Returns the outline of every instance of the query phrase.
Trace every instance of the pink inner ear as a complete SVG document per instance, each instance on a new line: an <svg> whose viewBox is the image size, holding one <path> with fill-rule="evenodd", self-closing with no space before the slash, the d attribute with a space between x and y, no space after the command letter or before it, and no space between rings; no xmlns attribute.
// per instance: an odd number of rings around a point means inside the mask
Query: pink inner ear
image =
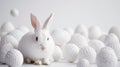
<svg viewBox="0 0 120 67"><path fill-rule="evenodd" d="M31 15L31 23L34 29L36 30L37 28L37 24L38 22L36 16L35 17L32 13Z"/></svg>

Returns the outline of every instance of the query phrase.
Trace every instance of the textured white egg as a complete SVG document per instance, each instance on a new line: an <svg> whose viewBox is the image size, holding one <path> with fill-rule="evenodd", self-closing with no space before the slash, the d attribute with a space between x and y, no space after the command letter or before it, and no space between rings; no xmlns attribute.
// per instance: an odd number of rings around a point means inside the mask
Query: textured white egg
<svg viewBox="0 0 120 67"><path fill-rule="evenodd" d="M19 16L19 10L15 8L13 8L13 10L12 8L10 12L13 17L15 17Z"/></svg>
<svg viewBox="0 0 120 67"><path fill-rule="evenodd" d="M93 47L97 54L99 52L101 48L105 47L104 43L102 41L98 40L91 40L90 42L89 40L89 45L90 47L91 45L92 49Z"/></svg>
<svg viewBox="0 0 120 67"><path fill-rule="evenodd" d="M6 22L2 24L0 30L0 36L4 36L5 35L9 32L13 31L15 29L13 24L10 22Z"/></svg>
<svg viewBox="0 0 120 67"><path fill-rule="evenodd" d="M71 38L70 43L74 43L76 45L80 48L84 46L87 46L88 45L88 41L87 38L86 38L82 35L78 33L74 34L73 35Z"/></svg>
<svg viewBox="0 0 120 67"><path fill-rule="evenodd" d="M22 31L16 29L7 34L14 36L12 37L15 37L18 42L20 41L24 34Z"/></svg>
<svg viewBox="0 0 120 67"><path fill-rule="evenodd" d="M56 29L52 31L52 34L51 34L55 42L55 44L62 47L64 45L70 40L71 36L71 34L70 34L66 31L62 29Z"/></svg>
<svg viewBox="0 0 120 67"><path fill-rule="evenodd" d="M105 47L101 49L96 58L96 62L98 67L117 67L117 63L118 63L116 55L113 49L109 47Z"/></svg>
<svg viewBox="0 0 120 67"><path fill-rule="evenodd" d="M80 24L76 27L75 32L76 33L78 33L86 37L88 37L88 29L84 24Z"/></svg>
<svg viewBox="0 0 120 67"><path fill-rule="evenodd" d="M3 45L7 43L13 44L11 45L15 48L19 47L18 46L18 42L15 37L14 37L11 35L6 35L4 36L3 36L1 40L1 44Z"/></svg>
<svg viewBox="0 0 120 67"><path fill-rule="evenodd" d="M62 59L63 57L63 53L60 47L58 46L56 46L54 51L53 56L54 61L58 61Z"/></svg>
<svg viewBox="0 0 120 67"><path fill-rule="evenodd" d="M109 31L109 33L114 33L119 39L120 41L120 27L116 26L115 26L111 27L111 29Z"/></svg>
<svg viewBox="0 0 120 67"><path fill-rule="evenodd" d="M25 26L21 26L17 28L17 29L21 31L25 34L29 32L29 29Z"/></svg>
<svg viewBox="0 0 120 67"><path fill-rule="evenodd" d="M102 34L101 28L98 26L91 26L89 29L89 38L92 39L98 39Z"/></svg>
<svg viewBox="0 0 120 67"><path fill-rule="evenodd" d="M75 62L77 60L79 49L75 44L70 44L70 43L66 45L63 47L63 53L64 59L68 61L69 62Z"/></svg>
<svg viewBox="0 0 120 67"><path fill-rule="evenodd" d="M88 46L86 46L82 47L79 51L79 57L78 55L79 59L86 59L91 63L95 63L96 57L96 53L94 49L92 47Z"/></svg>
<svg viewBox="0 0 120 67"><path fill-rule="evenodd" d="M119 40L115 34L111 33L107 36L106 35L105 42L104 40L105 45L112 48L115 52L119 60L120 60L120 45Z"/></svg>
<svg viewBox="0 0 120 67"><path fill-rule="evenodd" d="M8 51L5 57L5 60L6 64L10 66L11 67L21 67L23 63L23 56L21 52L19 50L15 49L10 49L12 50Z"/></svg>
<svg viewBox="0 0 120 67"><path fill-rule="evenodd" d="M14 47L9 43L6 44L2 45L0 45L0 61L1 63L5 63L5 57L8 51Z"/></svg>
<svg viewBox="0 0 120 67"><path fill-rule="evenodd" d="M107 34L104 34L100 36L99 39L99 41L100 39L103 43L105 39L107 35Z"/></svg>
<svg viewBox="0 0 120 67"><path fill-rule="evenodd" d="M78 64L77 62L77 67L90 67L90 64L88 60L86 59L79 59Z"/></svg>

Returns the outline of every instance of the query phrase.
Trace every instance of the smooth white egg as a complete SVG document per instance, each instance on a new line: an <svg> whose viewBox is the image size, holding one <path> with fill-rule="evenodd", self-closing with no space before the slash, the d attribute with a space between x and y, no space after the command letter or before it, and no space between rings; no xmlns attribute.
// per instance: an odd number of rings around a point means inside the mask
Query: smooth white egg
<svg viewBox="0 0 120 67"><path fill-rule="evenodd" d="M7 43L9 43L15 48L19 47L18 46L18 42L15 37L14 37L11 35L6 35L2 37L1 40L1 45L3 45Z"/></svg>
<svg viewBox="0 0 120 67"><path fill-rule="evenodd" d="M89 38L92 39L97 39L102 35L102 31L100 27L98 26L91 26L89 29Z"/></svg>
<svg viewBox="0 0 120 67"><path fill-rule="evenodd" d="M70 44L70 43L66 45L63 47L63 53L64 59L68 61L69 62L75 62L77 60L79 49L75 44Z"/></svg>
<svg viewBox="0 0 120 67"><path fill-rule="evenodd" d="M101 48L105 47L104 43L102 41L98 40L91 40L90 42L89 40L89 45L90 47L91 45L92 49L93 47L97 54L99 52Z"/></svg>
<svg viewBox="0 0 120 67"><path fill-rule="evenodd" d="M74 31L72 28L64 28L64 30L68 32L70 35L71 33L71 37L73 35Z"/></svg>
<svg viewBox="0 0 120 67"><path fill-rule="evenodd" d="M23 56L21 52L19 50L15 49L10 49L12 50L8 51L5 57L5 60L6 64L10 66L11 67L21 67L23 64Z"/></svg>
<svg viewBox="0 0 120 67"><path fill-rule="evenodd" d="M56 46L54 51L53 56L54 61L58 61L62 59L63 57L63 53L60 47L58 46Z"/></svg>
<svg viewBox="0 0 120 67"><path fill-rule="evenodd" d="M79 59L78 64L77 62L77 67L90 67L90 64L88 60L86 59Z"/></svg>
<svg viewBox="0 0 120 67"><path fill-rule="evenodd" d="M96 63L98 67L117 67L118 62L117 59L116 55L113 49L109 47L105 47L101 49L96 58Z"/></svg>
<svg viewBox="0 0 120 67"><path fill-rule="evenodd" d="M7 53L10 49L14 49L13 48L12 44L8 43L7 43L3 45L0 45L0 61L1 63L5 63L5 57Z"/></svg>
<svg viewBox="0 0 120 67"><path fill-rule="evenodd" d="M74 34L72 35L74 36L72 36L70 41L69 42L74 44L78 46L80 48L84 46L87 46L88 44L88 42L87 38L86 38L82 35L78 33Z"/></svg>
<svg viewBox="0 0 120 67"><path fill-rule="evenodd" d="M21 26L17 28L19 30L25 34L29 32L29 29L25 26Z"/></svg>
<svg viewBox="0 0 120 67"><path fill-rule="evenodd" d="M13 8L13 10L12 8L10 12L13 17L15 17L19 16L19 10L15 8Z"/></svg>
<svg viewBox="0 0 120 67"><path fill-rule="evenodd" d="M13 22L6 22L2 24L0 30L0 36L4 36L5 35L9 32L13 31L15 28L13 24L11 23Z"/></svg>
<svg viewBox="0 0 120 67"><path fill-rule="evenodd" d="M88 29L84 24L80 24L76 27L75 32L76 33L78 33L86 37L88 37Z"/></svg>
<svg viewBox="0 0 120 67"><path fill-rule="evenodd" d="M79 53L79 57L78 55L79 59L86 59L91 63L95 63L96 57L96 53L94 49L92 47L88 46L83 46L85 47L80 48Z"/></svg>
<svg viewBox="0 0 120 67"><path fill-rule="evenodd" d="M55 42L55 44L61 47L67 43L70 39L71 38L71 34L66 31L62 29L56 29L52 31L52 34L51 34Z"/></svg>
<svg viewBox="0 0 120 67"><path fill-rule="evenodd" d="M112 48L115 52L119 60L120 60L120 45L119 40L115 34L111 33L107 36L106 35L105 42L104 40L105 45Z"/></svg>

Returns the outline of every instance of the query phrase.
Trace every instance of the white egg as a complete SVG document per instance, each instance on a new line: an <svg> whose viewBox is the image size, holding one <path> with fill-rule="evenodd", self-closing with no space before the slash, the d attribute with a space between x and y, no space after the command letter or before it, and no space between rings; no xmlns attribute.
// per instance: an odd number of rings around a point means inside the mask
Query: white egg
<svg viewBox="0 0 120 67"><path fill-rule="evenodd" d="M91 26L89 29L89 38L92 39L98 39L102 34L101 28L98 26Z"/></svg>
<svg viewBox="0 0 120 67"><path fill-rule="evenodd" d="M10 12L13 17L15 17L19 16L19 10L15 8L13 8L13 10L12 8Z"/></svg>
<svg viewBox="0 0 120 67"><path fill-rule="evenodd" d="M18 42L15 37L14 37L11 35L6 35L4 36L3 36L1 40L1 44L3 45L7 43L13 44L11 45L15 48L19 47L18 46Z"/></svg>
<svg viewBox="0 0 120 67"><path fill-rule="evenodd" d="M114 33L119 39L120 41L120 27L116 26L113 26L109 31L109 33Z"/></svg>
<svg viewBox="0 0 120 67"><path fill-rule="evenodd" d="M5 57L8 51L14 47L9 43L7 43L3 45L0 45L0 61L1 63L5 63Z"/></svg>
<svg viewBox="0 0 120 67"><path fill-rule="evenodd" d="M82 58L86 59L91 63L95 63L96 57L96 52L95 51L92 47L88 46L84 46L86 47L82 47L79 51L79 57L78 55L79 59L84 59Z"/></svg>
<svg viewBox="0 0 120 67"><path fill-rule="evenodd" d="M82 35L78 33L74 34L73 35L71 38L70 43L74 43L76 45L80 48L84 46L87 46L88 45L88 41L87 38L86 38Z"/></svg>
<svg viewBox="0 0 120 67"><path fill-rule="evenodd" d="M76 27L75 32L76 33L78 33L86 37L88 37L88 29L84 24L80 24Z"/></svg>
<svg viewBox="0 0 120 67"><path fill-rule="evenodd" d="M100 39L103 43L105 39L107 35L107 34L104 34L100 36L99 39L99 41Z"/></svg>
<svg viewBox="0 0 120 67"><path fill-rule="evenodd" d="M13 31L15 29L13 24L11 23L13 22L6 22L2 24L0 30L0 36L4 36L5 35L9 32Z"/></svg>
<svg viewBox="0 0 120 67"><path fill-rule="evenodd" d="M10 49L12 50L8 51L5 57L5 60L6 64L10 66L11 67L21 67L23 64L23 56L21 52L19 50L15 49Z"/></svg>
<svg viewBox="0 0 120 67"><path fill-rule="evenodd" d="M75 44L70 44L70 43L66 45L63 47L63 53L64 59L68 61L69 62L75 62L77 60L79 49Z"/></svg>
<svg viewBox="0 0 120 67"><path fill-rule="evenodd" d="M109 47L105 47L101 49L96 58L96 62L98 67L117 67L117 63L118 63L116 55L113 49Z"/></svg>
<svg viewBox="0 0 120 67"><path fill-rule="evenodd" d="M79 59L78 64L77 62L77 67L90 67L90 64L88 60L86 59Z"/></svg>
<svg viewBox="0 0 120 67"><path fill-rule="evenodd" d="M17 28L19 30L25 34L29 32L29 29L25 26L21 26Z"/></svg>
<svg viewBox="0 0 120 67"><path fill-rule="evenodd" d="M89 40L89 45L90 47L91 45L92 49L93 47L97 54L99 52L101 48L105 47L104 43L102 41L98 40L91 40L90 42Z"/></svg>
<svg viewBox="0 0 120 67"><path fill-rule="evenodd" d="M107 36L106 35L105 42L104 40L105 45L112 48L115 52L119 60L120 60L120 45L119 40L115 34L111 33Z"/></svg>
<svg viewBox="0 0 120 67"><path fill-rule="evenodd" d="M71 37L73 35L74 31L72 28L64 28L64 30L68 32L70 35L71 33Z"/></svg>
<svg viewBox="0 0 120 67"><path fill-rule="evenodd" d="M70 40L71 36L71 34L66 31L62 29L56 29L52 31L52 36L55 42L55 44L62 47L64 45Z"/></svg>
<svg viewBox="0 0 120 67"><path fill-rule="evenodd" d="M18 42L20 41L24 34L24 33L19 30L15 29L17 30L14 30L7 34L11 35L16 38Z"/></svg>
<svg viewBox="0 0 120 67"><path fill-rule="evenodd" d="M58 61L62 59L63 57L63 53L60 47L58 46L56 46L54 51L53 56L54 61Z"/></svg>

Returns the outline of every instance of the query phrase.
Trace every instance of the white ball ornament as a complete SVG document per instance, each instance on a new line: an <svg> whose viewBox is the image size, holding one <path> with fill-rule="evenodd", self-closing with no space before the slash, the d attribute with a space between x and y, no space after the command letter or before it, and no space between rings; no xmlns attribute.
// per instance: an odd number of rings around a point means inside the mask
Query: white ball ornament
<svg viewBox="0 0 120 67"><path fill-rule="evenodd" d="M56 29L52 31L52 34L51 34L55 42L55 44L61 47L67 43L70 39L71 38L71 34L66 31L62 29Z"/></svg>
<svg viewBox="0 0 120 67"><path fill-rule="evenodd" d="M5 57L8 51L12 49L13 49L13 48L12 44L8 43L7 43L3 45L0 45L0 61L1 63L5 63Z"/></svg>
<svg viewBox="0 0 120 67"><path fill-rule="evenodd" d="M119 39L120 41L120 27L116 26L115 26L111 27L111 29L109 31L109 33L114 33Z"/></svg>
<svg viewBox="0 0 120 67"><path fill-rule="evenodd" d="M89 38L92 39L98 39L102 34L101 28L98 26L91 26L89 29Z"/></svg>
<svg viewBox="0 0 120 67"><path fill-rule="evenodd" d="M86 59L80 59L77 64L77 67L90 67L90 64L88 60Z"/></svg>
<svg viewBox="0 0 120 67"><path fill-rule="evenodd" d="M15 29L13 24L10 22L6 22L2 24L0 30L0 36L4 36L5 35L9 32L13 31Z"/></svg>
<svg viewBox="0 0 120 67"><path fill-rule="evenodd" d="M15 17L19 16L19 10L15 8L13 8L13 10L12 8L10 12L13 17Z"/></svg>
<svg viewBox="0 0 120 67"><path fill-rule="evenodd" d="M78 33L74 34L72 35L74 36L72 36L70 41L69 42L74 44L78 46L80 48L84 46L87 46L88 44L88 42L87 38L86 38L82 35Z"/></svg>
<svg viewBox="0 0 120 67"><path fill-rule="evenodd" d="M75 62L77 60L79 49L75 44L70 44L70 43L66 45L63 47L63 53L64 59L68 61L69 62Z"/></svg>
<svg viewBox="0 0 120 67"><path fill-rule="evenodd" d="M6 64L10 66L11 67L21 67L23 63L23 56L21 52L16 49L10 49L12 50L8 51L5 57L5 60Z"/></svg>
<svg viewBox="0 0 120 67"><path fill-rule="evenodd" d="M96 58L96 62L98 67L117 67L118 62L117 59L116 55L113 49L109 47L105 47L101 49Z"/></svg>
<svg viewBox="0 0 120 67"><path fill-rule="evenodd" d="M95 63L96 57L96 52L95 51L92 47L88 46L84 46L86 47L82 47L79 51L79 56L78 54L79 59L84 59L82 58L86 59L91 63Z"/></svg>
<svg viewBox="0 0 120 67"><path fill-rule="evenodd" d="M88 29L84 24L80 24L76 27L75 32L76 33L78 33L86 37L88 37Z"/></svg>
<svg viewBox="0 0 120 67"><path fill-rule="evenodd" d="M11 35L6 35L2 37L1 41L1 45L3 45L7 43L9 43L15 48L19 47L18 46L18 40L17 42L16 38Z"/></svg>
<svg viewBox="0 0 120 67"><path fill-rule="evenodd" d="M63 53L60 47L58 46L56 46L54 51L53 56L54 61L58 61L62 59L63 57Z"/></svg>
<svg viewBox="0 0 120 67"><path fill-rule="evenodd" d="M98 40L91 40L90 42L89 40L89 45L90 47L91 45L92 49L93 47L97 54L101 49L101 48L105 47L104 43L102 41Z"/></svg>
<svg viewBox="0 0 120 67"><path fill-rule="evenodd" d="M119 60L120 60L120 45L119 40L115 34L111 33L107 36L106 35L105 42L104 40L105 45L112 48L115 52Z"/></svg>

